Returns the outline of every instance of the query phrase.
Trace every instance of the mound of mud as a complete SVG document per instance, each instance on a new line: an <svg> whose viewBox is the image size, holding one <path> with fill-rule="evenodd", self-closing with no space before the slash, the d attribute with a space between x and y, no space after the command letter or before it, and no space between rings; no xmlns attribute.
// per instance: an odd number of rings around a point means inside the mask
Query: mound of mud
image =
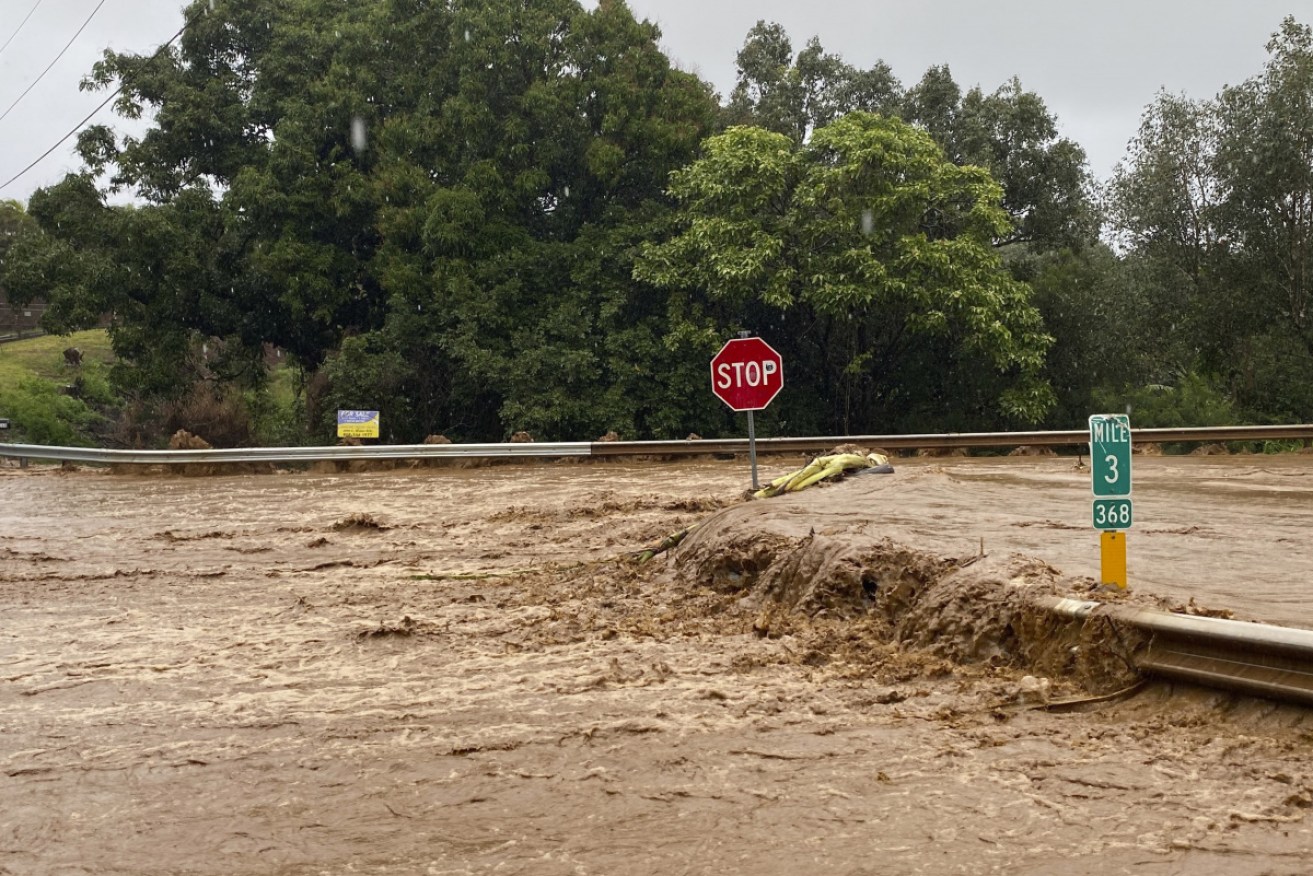
<svg viewBox="0 0 1313 876"><path fill-rule="evenodd" d="M107 468L110 475L144 477L173 476L190 477L207 477L245 475L273 475L286 472L271 462L256 463L219 462L213 463L143 464L133 463L110 463Z"/></svg>
<svg viewBox="0 0 1313 876"><path fill-rule="evenodd" d="M332 524L331 529L338 532L381 532L392 528L377 520L373 515L366 513L354 513Z"/></svg>
<svg viewBox="0 0 1313 876"><path fill-rule="evenodd" d="M829 507L825 501L769 500L730 507L699 525L673 554L673 573L686 585L708 587L725 594L741 594L740 605L756 613L755 631L768 637L792 628L797 617L860 620L868 629L874 621L884 642L924 651L955 663L1021 668L1069 678L1094 691L1122 688L1137 677L1129 661L1130 636L1101 620L1080 624L1059 619L1033 605L1037 595L1066 595L1088 598L1095 583L1086 578L1069 578L1045 562L1018 554L943 557L883 538L875 527L850 515L852 501L861 504L866 488L860 482L837 485L825 494L843 496Z"/></svg>

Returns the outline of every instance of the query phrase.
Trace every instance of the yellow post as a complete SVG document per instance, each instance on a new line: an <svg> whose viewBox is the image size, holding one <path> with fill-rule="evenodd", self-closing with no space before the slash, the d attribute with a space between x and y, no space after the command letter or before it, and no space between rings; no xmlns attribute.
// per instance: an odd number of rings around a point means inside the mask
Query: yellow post
<svg viewBox="0 0 1313 876"><path fill-rule="evenodd" d="M1126 534L1118 531L1102 531L1101 536L1101 578L1104 585L1112 585L1121 590L1127 590L1127 569Z"/></svg>

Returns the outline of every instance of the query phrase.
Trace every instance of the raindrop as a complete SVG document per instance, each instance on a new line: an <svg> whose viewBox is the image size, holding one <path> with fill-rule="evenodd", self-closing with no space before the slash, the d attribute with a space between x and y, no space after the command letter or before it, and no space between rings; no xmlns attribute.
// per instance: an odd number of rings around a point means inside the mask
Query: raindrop
<svg viewBox="0 0 1313 876"><path fill-rule="evenodd" d="M215 0L209 0L209 7L210 11L215 11L215 7L216 5Z"/></svg>
<svg viewBox="0 0 1313 876"><path fill-rule="evenodd" d="M874 229L874 219L873 212L870 208L863 210L861 218L861 229L863 234L868 235L872 234Z"/></svg>
<svg viewBox="0 0 1313 876"><path fill-rule="evenodd" d="M563 197L568 198L570 195L570 188L568 185L563 188Z"/></svg>
<svg viewBox="0 0 1313 876"><path fill-rule="evenodd" d="M361 153L365 150L367 143L367 132L365 120L359 116L352 117L350 137L352 147L356 153Z"/></svg>
<svg viewBox="0 0 1313 876"><path fill-rule="evenodd" d="M464 38L466 42L470 42L471 36L469 29L467 28L464 32Z"/></svg>

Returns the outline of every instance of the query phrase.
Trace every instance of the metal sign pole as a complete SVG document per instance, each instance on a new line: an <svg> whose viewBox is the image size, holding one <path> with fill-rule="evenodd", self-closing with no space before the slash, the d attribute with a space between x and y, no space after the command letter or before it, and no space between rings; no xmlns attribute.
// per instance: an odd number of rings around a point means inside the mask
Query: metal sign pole
<svg viewBox="0 0 1313 876"><path fill-rule="evenodd" d="M751 481L753 492L759 490L755 437L754 411L747 411L748 419L749 451L751 469ZM747 339L753 335L750 331L744 330L739 332L739 339Z"/></svg>
<svg viewBox="0 0 1313 876"><path fill-rule="evenodd" d="M755 436L754 411L747 411L748 424L749 450L751 467L752 489L754 492L760 489L758 481L757 455L756 450Z"/></svg>

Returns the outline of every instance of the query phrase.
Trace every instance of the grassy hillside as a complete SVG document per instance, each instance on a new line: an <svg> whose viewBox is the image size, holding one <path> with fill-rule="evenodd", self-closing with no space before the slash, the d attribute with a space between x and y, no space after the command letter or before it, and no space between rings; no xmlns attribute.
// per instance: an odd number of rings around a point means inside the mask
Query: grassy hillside
<svg viewBox="0 0 1313 876"><path fill-rule="evenodd" d="M44 336L0 345L0 417L12 421L7 440L23 443L78 445L92 443L93 430L104 422L103 410L116 404L117 400L109 386L107 375L113 356L105 330L90 330L67 336ZM83 363L79 368L67 364L62 351L75 346L83 352Z"/></svg>
<svg viewBox="0 0 1313 876"><path fill-rule="evenodd" d="M62 351L69 347L75 347L82 351L85 363L109 364L114 360L107 332L101 328L76 333L68 336L44 336L0 344L0 390L16 385L19 380L28 377L38 377L50 380L71 380L75 370L66 365Z"/></svg>
<svg viewBox="0 0 1313 876"><path fill-rule="evenodd" d="M125 440L124 403L109 383L109 370L115 359L105 330L90 330L67 336L46 336L0 344L0 417L12 421L8 435L0 431L0 441L65 446L92 445L110 446ZM165 442L173 429L184 428L210 438L207 421L219 415L228 427L243 422L248 432L241 441L269 446L304 443L302 402L296 391L296 371L283 364L269 373L267 382L257 388L226 393L220 404L208 393L199 393L148 410L147 419L132 422L128 431L145 439L148 445ZM67 365L62 351L74 346L84 353L81 367Z"/></svg>

